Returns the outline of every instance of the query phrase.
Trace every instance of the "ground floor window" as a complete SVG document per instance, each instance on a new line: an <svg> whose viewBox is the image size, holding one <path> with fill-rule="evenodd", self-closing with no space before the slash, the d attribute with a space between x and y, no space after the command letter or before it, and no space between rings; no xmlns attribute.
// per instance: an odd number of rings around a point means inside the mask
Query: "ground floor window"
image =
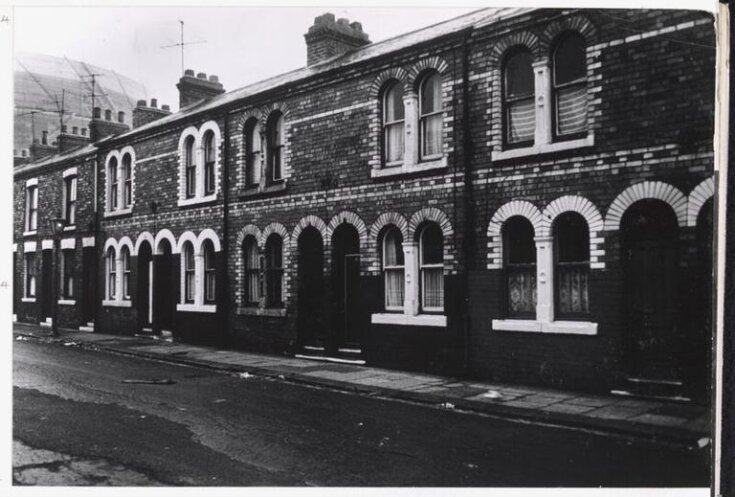
<svg viewBox="0 0 735 497"><path fill-rule="evenodd" d="M31 298L36 296L36 288L35 259L35 253L29 253L25 255L25 265L24 269L25 277L25 297Z"/></svg>
<svg viewBox="0 0 735 497"><path fill-rule="evenodd" d="M405 293L404 282L404 269L405 265L402 244L403 239L400 231L395 227L391 227L386 232L383 238L383 260L384 283L385 305L386 310L402 310L404 305L404 297Z"/></svg>
<svg viewBox="0 0 735 497"><path fill-rule="evenodd" d="M266 241L266 255L265 259L266 265L266 305L269 307L281 307L283 304L282 290L283 270L283 243L281 237L276 234L271 234Z"/></svg>
<svg viewBox="0 0 735 497"><path fill-rule="evenodd" d="M63 299L70 300L74 298L74 250L63 250L62 254L60 272L60 292Z"/></svg>
<svg viewBox="0 0 735 497"><path fill-rule="evenodd" d="M205 303L214 303L216 299L216 270L214 249L211 241L207 240L203 246L204 270L204 299Z"/></svg>
<svg viewBox="0 0 735 497"><path fill-rule="evenodd" d="M505 262L506 304L508 317L534 317L536 310L537 291L536 280L536 252L534 240L534 228L526 218L519 216L514 216L503 224L503 242Z"/></svg>

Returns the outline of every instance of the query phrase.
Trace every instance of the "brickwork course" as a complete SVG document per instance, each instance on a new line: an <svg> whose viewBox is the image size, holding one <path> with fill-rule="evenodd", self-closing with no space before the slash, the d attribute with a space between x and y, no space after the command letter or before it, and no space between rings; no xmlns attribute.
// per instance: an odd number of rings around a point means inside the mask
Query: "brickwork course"
<svg viewBox="0 0 735 497"><path fill-rule="evenodd" d="M312 58L305 68L220 95L217 76L190 73L179 81L182 102L192 102L177 113L140 116L132 130L103 137L88 147L15 169L14 259L14 313L18 322L49 322L40 283L35 302L24 297L24 250L37 241L35 263L41 272L43 240L51 238L43 224L61 207L62 171L78 167L78 222L74 232L76 261L83 265L82 246L94 247L93 268L75 272L75 282L85 295L59 313L59 326L125 335L171 333L176 340L259 352L336 358L376 366L599 393L613 392L708 402L709 327L707 292L711 243L708 236L715 182L713 162L715 42L712 16L702 12L649 10L487 9L385 41L334 44L329 40L361 27L327 18L306 39ZM586 309L560 319L558 216L573 212L587 224ZM587 112L577 135L557 137L552 125L556 97L552 62L562 40L577 36L583 40L585 74L575 83ZM514 146L503 139L508 128L507 61L524 50L531 57L535 91L530 101L536 120L533 142ZM508 226L522 217L532 226L536 257L531 271L536 313L513 314ZM382 242L389 227L396 227L404 243L404 309L386 308ZM404 87L403 162L386 164L384 98L393 83ZM422 155L421 95L432 74L439 76L441 150L427 159ZM420 269L432 227L440 232L443 305L424 306L428 270ZM130 251L129 296L109 296L108 247L120 257L124 246ZM131 156L131 207L112 210L110 169ZM27 181L38 179L38 233L25 233ZM252 239L259 248L254 269L261 295L252 303L244 247ZM186 196L186 158L189 139L198 182L196 196ZM188 246L194 255L192 303L184 297ZM282 246L277 263L266 248L279 238ZM256 163L261 179L253 185L247 169ZM649 274L636 276L639 261L649 261ZM273 281L280 281L280 302L273 302ZM280 178L271 160L279 144ZM210 158L214 162L211 186L205 179ZM214 301L202 294L214 281ZM253 133L262 139L260 150L251 146ZM204 82L218 90L202 94Z"/></svg>

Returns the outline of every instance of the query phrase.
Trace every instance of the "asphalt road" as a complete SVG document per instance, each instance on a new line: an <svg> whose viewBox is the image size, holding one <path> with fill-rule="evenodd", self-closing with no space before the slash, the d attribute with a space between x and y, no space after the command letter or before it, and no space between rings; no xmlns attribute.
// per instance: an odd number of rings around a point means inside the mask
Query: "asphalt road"
<svg viewBox="0 0 735 497"><path fill-rule="evenodd" d="M424 486L708 486L708 451L496 418L253 377L246 378L50 343L14 341L13 470L15 484L113 485ZM124 380L172 380L167 384L128 383Z"/></svg>

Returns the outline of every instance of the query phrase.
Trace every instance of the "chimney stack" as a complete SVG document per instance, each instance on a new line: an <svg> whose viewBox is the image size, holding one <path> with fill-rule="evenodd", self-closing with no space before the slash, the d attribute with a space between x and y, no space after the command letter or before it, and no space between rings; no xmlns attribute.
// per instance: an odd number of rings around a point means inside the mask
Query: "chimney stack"
<svg viewBox="0 0 735 497"><path fill-rule="evenodd" d="M357 22L350 23L348 19L342 18L335 20L335 15L329 12L315 18L314 23L304 35L307 47L307 66L314 65L370 43L367 33L363 32L361 23Z"/></svg>
<svg viewBox="0 0 735 497"><path fill-rule="evenodd" d="M129 126L124 123L121 119L121 116L124 121L124 112L117 115L118 121L112 120L112 109L105 109L104 114L104 120L102 117L102 111L100 107L95 107L93 110L93 118L89 124L89 139L94 142L111 135L117 135L129 130Z"/></svg>
<svg viewBox="0 0 735 497"><path fill-rule="evenodd" d="M200 72L195 77L195 73L192 69L187 69L177 85L179 92L179 109L183 108L193 103L203 99L209 99L225 92L223 86L219 81L217 75L210 75L208 80L206 73Z"/></svg>
<svg viewBox="0 0 735 497"><path fill-rule="evenodd" d="M133 110L133 128L137 128L150 122L155 121L170 114L171 114L169 105L162 105L160 109L157 106L157 99L152 98L150 102L150 106L146 106L146 100L139 100L136 106Z"/></svg>

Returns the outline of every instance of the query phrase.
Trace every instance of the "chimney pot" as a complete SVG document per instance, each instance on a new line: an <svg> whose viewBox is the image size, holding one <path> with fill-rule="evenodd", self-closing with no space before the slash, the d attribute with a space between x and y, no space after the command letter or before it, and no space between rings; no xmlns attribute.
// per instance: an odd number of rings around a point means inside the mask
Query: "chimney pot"
<svg viewBox="0 0 735 497"><path fill-rule="evenodd" d="M305 37L307 52L307 65L309 66L323 62L327 60L364 46L370 43L369 37L362 29L361 22L351 22L346 18L339 18L335 23L335 16L331 13L326 13L315 18L314 23L308 30Z"/></svg>
<svg viewBox="0 0 735 497"><path fill-rule="evenodd" d="M137 101L137 107L145 107L146 105L146 100L142 99Z"/></svg>
<svg viewBox="0 0 735 497"><path fill-rule="evenodd" d="M217 75L210 75L209 77L209 81L214 83L218 83L219 82L218 77Z"/></svg>
<svg viewBox="0 0 735 497"><path fill-rule="evenodd" d="M155 108L157 108L157 99L155 98L151 98L150 103L150 107Z"/></svg>
<svg viewBox="0 0 735 497"><path fill-rule="evenodd" d="M201 72L197 74L197 79L201 79L206 80L207 78L207 77L206 73L202 72Z"/></svg>
<svg viewBox="0 0 735 497"><path fill-rule="evenodd" d="M62 125L61 127L61 131L62 133L66 133L67 131L67 125Z"/></svg>
<svg viewBox="0 0 735 497"><path fill-rule="evenodd" d="M162 105L161 109L164 111L170 112L170 106L167 104L163 104L165 105Z"/></svg>
<svg viewBox="0 0 735 497"><path fill-rule="evenodd" d="M348 24L349 26L349 20L346 18L339 18L337 21L338 24L347 26Z"/></svg>
<svg viewBox="0 0 735 497"><path fill-rule="evenodd" d="M106 109L105 112L105 120L107 121L111 121L112 117L112 112L110 109Z"/></svg>
<svg viewBox="0 0 735 497"><path fill-rule="evenodd" d="M121 111L119 111L118 114L118 122L120 123L124 123L125 112Z"/></svg>
<svg viewBox="0 0 735 497"><path fill-rule="evenodd" d="M350 23L350 25L353 29L357 31L362 32L362 24L359 22L354 22Z"/></svg>
<svg viewBox="0 0 735 497"><path fill-rule="evenodd" d="M101 118L101 108L99 107L94 107L93 112L93 118L97 118L97 119Z"/></svg>
<svg viewBox="0 0 735 497"><path fill-rule="evenodd" d="M184 76L188 76L193 77L195 76L195 71L192 69L186 69L184 75Z"/></svg>

